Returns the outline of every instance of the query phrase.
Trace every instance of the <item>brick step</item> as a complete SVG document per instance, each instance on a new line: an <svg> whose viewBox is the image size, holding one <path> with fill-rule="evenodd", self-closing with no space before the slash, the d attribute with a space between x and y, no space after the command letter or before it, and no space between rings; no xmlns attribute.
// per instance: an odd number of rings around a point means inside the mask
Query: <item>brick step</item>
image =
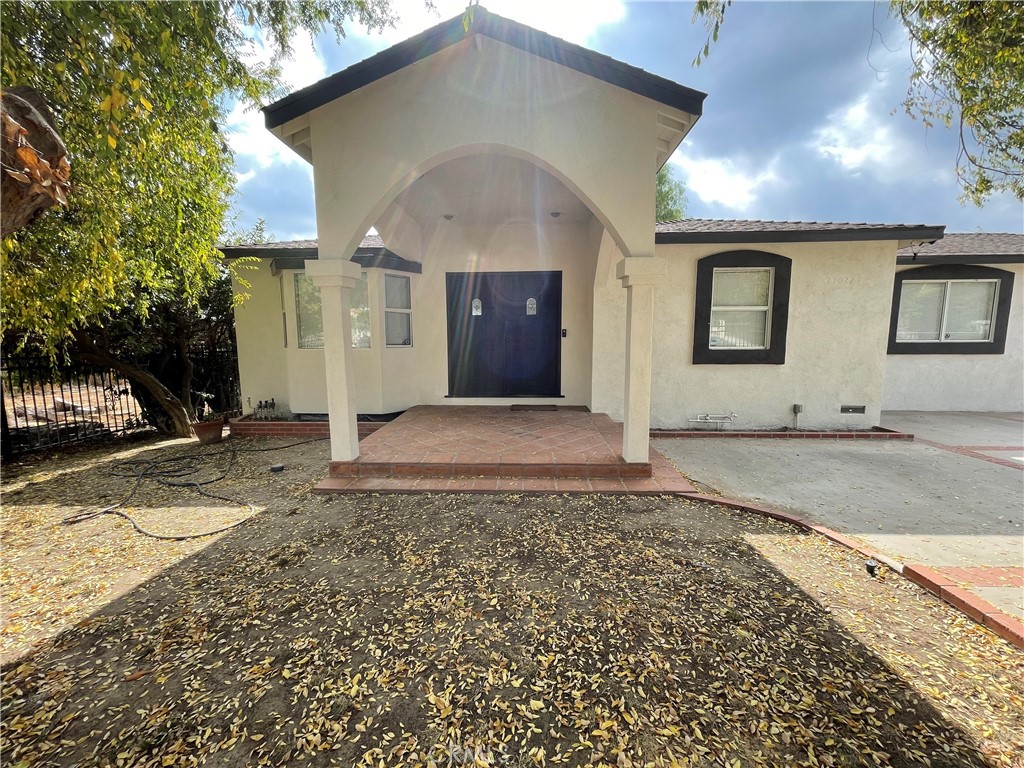
<svg viewBox="0 0 1024 768"><path fill-rule="evenodd" d="M509 478L558 478L599 479L648 478L652 476L652 465L648 463L629 463L622 461L615 463L482 463L476 464L429 462L382 462L357 460L352 462L330 462L329 477L340 478L372 477L377 478L406 477L441 478L478 477Z"/></svg>
<svg viewBox="0 0 1024 768"><path fill-rule="evenodd" d="M313 492L319 494L400 493L517 493L540 494L584 494L589 493L643 495L686 494L695 490L681 475L661 476L657 473L650 478L598 478L594 479L562 478L439 477L429 478L416 477L362 478L327 477L314 487Z"/></svg>

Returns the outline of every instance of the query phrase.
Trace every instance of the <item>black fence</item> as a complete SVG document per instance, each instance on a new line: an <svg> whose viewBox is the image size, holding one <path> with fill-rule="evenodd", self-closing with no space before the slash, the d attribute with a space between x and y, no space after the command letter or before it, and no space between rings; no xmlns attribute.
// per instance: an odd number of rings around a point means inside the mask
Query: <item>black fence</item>
<svg viewBox="0 0 1024 768"><path fill-rule="evenodd" d="M4 455L17 454L140 430L146 427L138 404L132 396L128 380L109 370L87 365L53 367L45 357L6 356L0 367L0 382L2 386Z"/></svg>
<svg viewBox="0 0 1024 768"><path fill-rule="evenodd" d="M210 348L202 347L191 351L190 356L193 365L192 388L194 401L201 399L205 401L211 411L231 416L241 415L242 411L237 352L236 347Z"/></svg>
<svg viewBox="0 0 1024 768"><path fill-rule="evenodd" d="M137 432L149 428L141 407L133 395L132 385L127 378L111 370L79 363L54 366L44 355L4 355L0 367L0 389L3 398L2 417L3 457ZM194 399L205 401L210 410L230 415L241 413L241 403L236 349L197 349L192 354Z"/></svg>

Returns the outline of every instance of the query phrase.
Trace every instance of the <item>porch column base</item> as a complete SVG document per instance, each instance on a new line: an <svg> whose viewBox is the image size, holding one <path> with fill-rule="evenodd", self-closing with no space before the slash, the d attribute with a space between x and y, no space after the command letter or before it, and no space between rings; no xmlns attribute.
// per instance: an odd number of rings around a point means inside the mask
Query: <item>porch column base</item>
<svg viewBox="0 0 1024 768"><path fill-rule="evenodd" d="M351 355L351 338L350 295L360 276L360 266L345 258L325 258L305 261L306 273L320 290L321 296L324 348L331 450L331 461L352 461L359 457L358 436L354 395L354 382Z"/></svg>
<svg viewBox="0 0 1024 768"><path fill-rule="evenodd" d="M627 257L617 264L616 273L627 293L623 441L622 454L625 461L631 463L645 463L649 461L649 444L655 285L662 280L666 270L665 259L650 256L646 257Z"/></svg>

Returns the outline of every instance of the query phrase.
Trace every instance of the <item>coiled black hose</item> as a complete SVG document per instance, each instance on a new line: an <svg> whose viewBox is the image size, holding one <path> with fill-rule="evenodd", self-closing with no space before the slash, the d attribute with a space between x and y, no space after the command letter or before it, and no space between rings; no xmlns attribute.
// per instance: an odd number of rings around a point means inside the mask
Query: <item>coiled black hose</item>
<svg viewBox="0 0 1024 768"><path fill-rule="evenodd" d="M99 509L86 509L63 518L62 525L73 525L108 514L118 516L128 521L136 531L148 537L160 540L180 541L210 536L230 530L247 522L256 514L256 507L250 503L208 491L204 487L224 480L235 465L239 453L253 453L283 450L328 439L324 438L315 438L285 445L260 448L239 448L229 437L227 448L223 450L161 459L136 459L120 462L112 466L111 473L114 477L134 478L135 482L126 496L114 505ZM190 488L202 496L249 509L249 515L238 521L216 529L194 534L171 535L155 533L144 528L123 509L132 499L147 479L166 486L180 488ZM228 460L224 469L215 476L198 480L183 479L196 475L210 458L227 454Z"/></svg>

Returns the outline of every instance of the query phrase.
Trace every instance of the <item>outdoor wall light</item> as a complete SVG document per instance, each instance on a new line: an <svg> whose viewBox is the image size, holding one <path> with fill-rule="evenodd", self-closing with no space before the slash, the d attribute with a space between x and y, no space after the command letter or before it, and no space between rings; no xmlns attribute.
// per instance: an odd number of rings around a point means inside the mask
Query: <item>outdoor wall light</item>
<svg viewBox="0 0 1024 768"><path fill-rule="evenodd" d="M444 213L446 214L442 214L442 218L447 221L451 221L454 217L454 214L448 213Z"/></svg>

